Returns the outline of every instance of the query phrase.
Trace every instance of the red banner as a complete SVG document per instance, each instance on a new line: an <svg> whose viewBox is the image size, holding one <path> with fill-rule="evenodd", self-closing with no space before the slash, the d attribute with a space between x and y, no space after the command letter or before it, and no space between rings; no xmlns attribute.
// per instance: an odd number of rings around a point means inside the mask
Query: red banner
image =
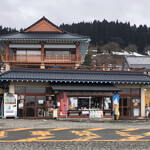
<svg viewBox="0 0 150 150"><path fill-rule="evenodd" d="M68 109L67 96L65 92L61 93L60 92L61 105L62 114L67 114Z"/></svg>

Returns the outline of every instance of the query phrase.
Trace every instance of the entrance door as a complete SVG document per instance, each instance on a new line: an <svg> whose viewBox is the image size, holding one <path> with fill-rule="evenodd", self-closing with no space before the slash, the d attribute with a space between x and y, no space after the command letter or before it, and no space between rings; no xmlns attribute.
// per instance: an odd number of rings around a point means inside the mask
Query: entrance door
<svg viewBox="0 0 150 150"><path fill-rule="evenodd" d="M48 100L46 96L42 96L42 95L40 96L26 96L24 110L25 110L25 114L24 117L44 118L44 117L51 118L53 117L53 110L55 107L54 101L52 100L50 100L50 96L47 97L49 98Z"/></svg>
<svg viewBox="0 0 150 150"><path fill-rule="evenodd" d="M26 96L25 103L25 117L35 117L36 116L35 113L36 108L35 103L36 105L35 100L35 96Z"/></svg>

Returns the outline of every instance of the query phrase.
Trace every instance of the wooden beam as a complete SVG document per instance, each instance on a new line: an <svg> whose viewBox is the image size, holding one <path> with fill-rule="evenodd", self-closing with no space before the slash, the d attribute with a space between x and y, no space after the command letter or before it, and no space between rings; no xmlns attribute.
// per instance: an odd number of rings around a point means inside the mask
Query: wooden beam
<svg viewBox="0 0 150 150"><path fill-rule="evenodd" d="M41 61L44 61L44 43L42 43L41 46Z"/></svg>
<svg viewBox="0 0 150 150"><path fill-rule="evenodd" d="M78 63L79 53L79 48L80 44L78 42L76 45L76 60Z"/></svg>
<svg viewBox="0 0 150 150"><path fill-rule="evenodd" d="M10 44L6 43L6 61L7 61L10 54L10 50L9 45Z"/></svg>

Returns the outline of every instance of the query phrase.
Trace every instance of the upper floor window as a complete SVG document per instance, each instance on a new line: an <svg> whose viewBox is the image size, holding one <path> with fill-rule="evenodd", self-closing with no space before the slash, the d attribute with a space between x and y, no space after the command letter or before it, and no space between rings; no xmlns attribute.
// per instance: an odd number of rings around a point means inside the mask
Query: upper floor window
<svg viewBox="0 0 150 150"><path fill-rule="evenodd" d="M46 51L46 56L53 55L69 55L69 51L54 51L50 50L52 51Z"/></svg>
<svg viewBox="0 0 150 150"><path fill-rule="evenodd" d="M17 50L16 54L19 55L41 55L41 51L39 50Z"/></svg>

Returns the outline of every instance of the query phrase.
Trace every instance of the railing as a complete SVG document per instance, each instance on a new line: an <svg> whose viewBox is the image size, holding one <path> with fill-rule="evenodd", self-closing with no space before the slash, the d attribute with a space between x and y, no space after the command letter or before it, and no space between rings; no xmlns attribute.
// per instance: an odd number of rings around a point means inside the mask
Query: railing
<svg viewBox="0 0 150 150"><path fill-rule="evenodd" d="M71 54L72 55L64 54L52 54L48 55L43 55L45 56L39 55L17 55L7 56L6 58L6 55L2 55L2 62L9 62L13 63L14 62L18 62L33 63L33 62L36 63L36 62L39 63L37 62L42 63L40 62L49 63L81 63L82 61L82 56L77 56L74 54L75 55Z"/></svg>

